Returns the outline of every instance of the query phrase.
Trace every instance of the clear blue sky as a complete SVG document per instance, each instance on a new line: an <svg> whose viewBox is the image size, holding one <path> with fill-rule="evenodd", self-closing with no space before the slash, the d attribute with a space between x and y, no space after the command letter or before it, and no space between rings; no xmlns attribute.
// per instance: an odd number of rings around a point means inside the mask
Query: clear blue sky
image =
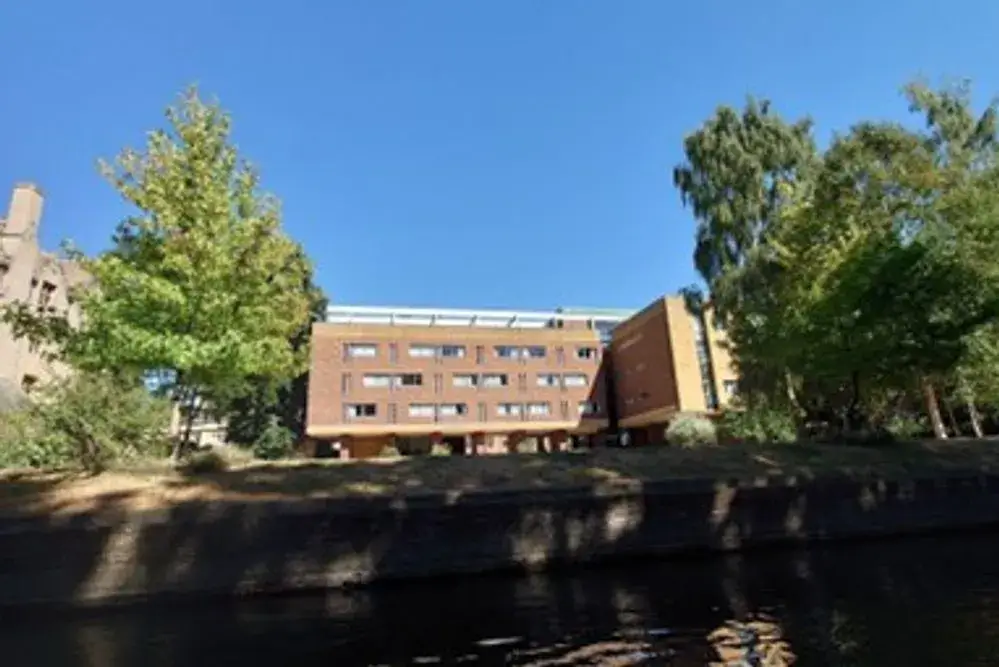
<svg viewBox="0 0 999 667"><path fill-rule="evenodd" d="M36 180L48 193L42 240L53 246L67 236L92 253L103 247L125 208L94 170L95 159L143 142L143 132L162 123L162 110L187 83L196 82L232 112L239 148L262 169L265 186L283 199L286 229L306 246L316 263L319 281L336 303L501 307L636 306L691 282L692 221L671 184L671 168L681 157L681 140L721 103L740 104L749 92L770 97L785 115L812 114L822 137L862 117L900 117L906 112L898 88L915 75L972 77L983 98L999 92L999 4L996 0L672 1L664 0L176 0L155 3L132 0L12 0L0 3L0 183L4 198L14 181Z"/></svg>

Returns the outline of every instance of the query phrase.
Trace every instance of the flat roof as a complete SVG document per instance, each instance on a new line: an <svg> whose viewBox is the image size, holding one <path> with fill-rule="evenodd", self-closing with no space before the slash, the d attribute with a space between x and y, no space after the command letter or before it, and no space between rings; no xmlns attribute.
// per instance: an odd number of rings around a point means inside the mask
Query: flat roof
<svg viewBox="0 0 999 667"><path fill-rule="evenodd" d="M550 328L557 319L566 322L587 322L594 328L612 327L633 315L637 311L601 309L554 309L550 311L411 307L330 305L327 309L326 322L330 323L426 326L457 326L511 328Z"/></svg>

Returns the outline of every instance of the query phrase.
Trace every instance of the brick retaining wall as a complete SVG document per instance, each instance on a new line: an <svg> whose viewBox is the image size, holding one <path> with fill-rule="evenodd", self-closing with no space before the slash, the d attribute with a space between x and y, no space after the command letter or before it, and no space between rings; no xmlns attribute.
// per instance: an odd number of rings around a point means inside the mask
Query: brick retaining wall
<svg viewBox="0 0 999 667"><path fill-rule="evenodd" d="M190 504L156 512L64 518L0 517L0 607L35 604L86 605L172 595L235 595L343 586L385 580L536 567L617 558L676 554L696 550L729 550L777 542L885 535L999 525L999 477L973 475L912 481L824 481L798 485L779 481L742 485L693 482L646 485L641 491L606 493L590 490L479 494L461 497L433 496L405 499Z"/></svg>

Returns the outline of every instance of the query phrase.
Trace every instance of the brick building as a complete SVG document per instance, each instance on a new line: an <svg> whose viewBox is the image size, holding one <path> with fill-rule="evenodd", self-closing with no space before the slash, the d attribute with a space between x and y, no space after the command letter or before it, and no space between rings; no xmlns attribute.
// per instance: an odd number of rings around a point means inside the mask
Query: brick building
<svg viewBox="0 0 999 667"><path fill-rule="evenodd" d="M665 297L639 312L608 310L562 309L547 312L331 306L326 322L314 326L306 432L314 446L358 458L376 456L390 444L403 453L426 452L436 443L464 453L509 451L526 438L535 438L549 449L565 449L573 442L628 430L636 443L661 440L662 430L678 413L712 413L734 389L734 376L719 333L689 313L680 297Z"/></svg>

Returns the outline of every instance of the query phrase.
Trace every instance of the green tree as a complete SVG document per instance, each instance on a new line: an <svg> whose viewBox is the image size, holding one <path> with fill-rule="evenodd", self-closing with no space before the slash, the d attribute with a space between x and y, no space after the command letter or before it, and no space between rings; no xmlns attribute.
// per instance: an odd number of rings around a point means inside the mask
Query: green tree
<svg viewBox="0 0 999 667"><path fill-rule="evenodd" d="M214 401L227 420L229 441L246 446L252 446L274 422L298 439L304 436L305 424L305 409L307 396L308 374L304 369L308 362L313 323L324 321L328 300L309 275L303 288L310 298L310 319L293 336L290 342L303 368L302 372L289 381L278 382L268 378L254 378L248 382L232 396L221 396Z"/></svg>
<svg viewBox="0 0 999 667"><path fill-rule="evenodd" d="M918 83L905 89L912 110L925 116L926 131L914 131L896 124L862 122L834 140L825 154L799 158L800 169L766 173L762 167L781 163L760 149L745 158L748 129L713 118L687 145L689 164L697 179L676 179L699 220L698 252L703 252L704 238L723 239L708 247L719 260L697 265L708 286L710 300L724 315L750 408L755 387L772 400L783 392L805 420L843 421L846 429L857 429L913 391L921 393L937 435L945 437L935 387L951 378L960 363L972 364L968 351L979 330L999 316L999 290L994 258L999 250L999 191L995 155L995 113L992 107L977 115L972 112L966 86L935 91Z"/></svg>
<svg viewBox="0 0 999 667"><path fill-rule="evenodd" d="M74 331L57 318L40 319L23 306L6 313L18 332L56 342L61 353L76 367L131 372L166 371L173 382L171 397L186 410L186 425L173 451L179 457L182 442L187 440L200 397L233 395L254 378L282 384L301 373L305 365L292 340L309 319L310 298L302 288L311 269L302 249L281 231L278 201L260 191L258 172L240 158L230 139L230 117L216 104L204 103L193 88L166 111L167 127L149 133L143 151L125 149L112 163L101 162L101 172L136 212L118 225L111 249L92 259L80 258L94 283L79 294L84 324Z"/></svg>

